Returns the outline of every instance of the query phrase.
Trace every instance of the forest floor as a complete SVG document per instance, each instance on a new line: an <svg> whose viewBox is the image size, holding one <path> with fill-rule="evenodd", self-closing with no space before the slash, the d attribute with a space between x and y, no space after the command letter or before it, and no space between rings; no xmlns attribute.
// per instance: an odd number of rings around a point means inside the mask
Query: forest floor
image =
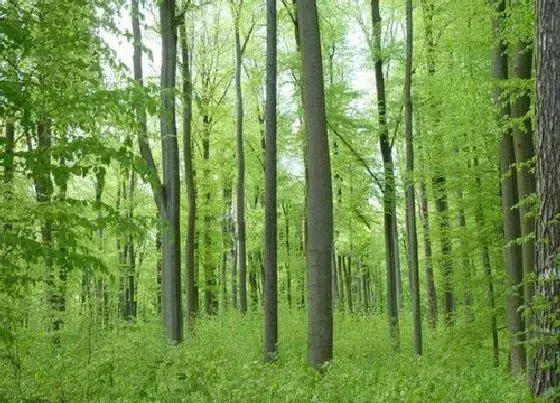
<svg viewBox="0 0 560 403"><path fill-rule="evenodd" d="M45 333L18 334L12 349L0 351L0 401L131 402L153 401L172 402L481 402L526 402L531 400L525 380L511 378L506 371L507 357L504 349L501 353L502 362L499 368L493 368L490 338L476 330L485 328L482 323L458 324L452 329L424 330L424 354L419 360L413 355L409 317L401 318L401 350L397 353L391 349L385 315L335 314L335 357L324 377L306 366L306 320L304 311L284 308L280 310L279 360L271 365L262 363L262 315L251 312L244 317L235 312L197 321L196 334L178 346L170 346L164 340L159 323L123 324L109 332L98 333L86 323L67 325L68 331L62 331L60 347L54 347L50 336Z"/></svg>

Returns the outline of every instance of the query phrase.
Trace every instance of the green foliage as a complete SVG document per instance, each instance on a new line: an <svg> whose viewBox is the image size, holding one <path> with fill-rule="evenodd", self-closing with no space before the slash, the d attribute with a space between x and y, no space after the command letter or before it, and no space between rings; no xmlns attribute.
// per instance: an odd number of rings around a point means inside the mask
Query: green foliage
<svg viewBox="0 0 560 403"><path fill-rule="evenodd" d="M232 311L212 319L202 318L197 321L197 333L179 346L169 346L164 340L158 323L122 324L109 332L101 333L86 319L62 334L62 349L53 348L48 333L24 331L16 335L17 352L10 355L20 364L16 367L6 354L0 363L0 396L7 400L24 399L44 399L53 400L62 395L69 401L120 401L257 402L348 401L357 402L418 401L481 402L527 402L531 400L523 379L516 380L509 377L505 368L492 368L489 338L474 325L462 325L452 330L440 330L428 335L429 341L424 357L415 358L406 341L404 350L397 354L391 350L384 316L335 316L335 358L324 377L309 368L305 362L305 317L303 312L281 309L279 360L271 365L262 363L261 338L261 314L250 314L243 318ZM405 330L402 339L408 341L412 335ZM407 317L404 321L403 330L409 327Z"/></svg>

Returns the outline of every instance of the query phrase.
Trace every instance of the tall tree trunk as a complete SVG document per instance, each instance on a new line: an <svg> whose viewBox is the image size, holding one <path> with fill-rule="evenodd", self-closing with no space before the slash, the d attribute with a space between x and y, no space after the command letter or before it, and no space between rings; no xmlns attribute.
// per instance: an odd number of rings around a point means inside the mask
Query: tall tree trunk
<svg viewBox="0 0 560 403"><path fill-rule="evenodd" d="M428 201L426 189L426 183L423 179L420 183L421 215L423 230L424 252L425 264L426 287L428 307L428 323L432 328L436 328L438 319L437 298L433 271L432 250L432 246L430 232Z"/></svg>
<svg viewBox="0 0 560 403"><path fill-rule="evenodd" d="M34 172L34 184L36 199L39 204L50 203L53 192L53 185L51 177L51 149L52 141L50 123L43 121L36 125L37 135L37 150L39 157L41 168L40 172ZM53 223L51 219L45 218L41 224L41 238L43 246L45 249L44 264L45 268L44 273L45 282L47 289L47 302L52 309L51 330L56 331L60 330L61 320L56 312L57 308L57 300L55 288L54 266L49 249L54 248L53 231ZM26 132L28 149L31 153L33 149L30 133ZM57 336L55 336L55 345L57 340Z"/></svg>
<svg viewBox="0 0 560 403"><path fill-rule="evenodd" d="M414 350L417 355L422 355L422 325L421 321L419 288L418 255L416 224L416 208L414 178L413 115L413 104L411 92L412 82L413 33L413 11L412 0L406 0L406 51L405 74L404 96L406 143L406 166L408 181L406 185L406 219L408 263L410 287L410 291L412 302L413 329L414 337Z"/></svg>
<svg viewBox="0 0 560 403"><path fill-rule="evenodd" d="M136 287L136 255L134 234L129 233L127 242L128 244L127 284L127 289L126 293L127 299L126 313L127 319L136 318L137 314ZM128 219L131 225L133 224L134 214L134 195L136 184L136 173L131 170L129 178L128 207Z"/></svg>
<svg viewBox="0 0 560 403"><path fill-rule="evenodd" d="M232 208L232 185L230 181L224 185L223 192L224 208L222 222L222 257L220 277L221 299L221 305L224 310L227 307L228 303L227 272L228 266L231 262L230 253L231 255L231 243L232 241L230 227L230 216Z"/></svg>
<svg viewBox="0 0 560 403"><path fill-rule="evenodd" d="M387 309L392 343L394 348L398 349L400 343L398 313L397 259L396 230L396 221L393 216L396 212L395 168L392 158L392 153L387 124L387 109L386 104L385 81L383 73L383 61L381 57L381 18L379 6L379 0L371 0L372 23L373 21L375 72L378 109L378 119L380 134L379 138L382 157L384 165L384 218L387 276Z"/></svg>
<svg viewBox="0 0 560 403"><path fill-rule="evenodd" d="M229 227L231 235L230 251L231 267L231 301L233 308L237 309L238 305L237 268L237 245L236 238L235 223L232 216L230 220L230 227Z"/></svg>
<svg viewBox="0 0 560 403"><path fill-rule="evenodd" d="M502 38L502 22L506 12L506 0L490 0L490 5L495 13L492 20L493 39L492 56L492 76L495 81L493 92L493 101L496 108L499 127L502 132L500 148L500 165L503 227L505 248L504 249L504 261L510 288L507 298L507 323L511 338L510 345L510 369L513 375L519 374L526 367L526 358L524 344L524 321L521 315L520 308L523 304L522 297L522 264L521 249L515 241L520 237L520 229L519 210L515 207L518 202L515 161L515 156L512 137L510 129L503 126L503 122L510 116L510 110L509 101L503 99L504 91L502 87L504 81L508 79L508 50Z"/></svg>
<svg viewBox="0 0 560 403"><path fill-rule="evenodd" d="M346 264L343 256L343 262L342 260L343 266L343 270L345 278L346 287L347 293L347 297L348 309L351 314L353 311L353 304L352 281L352 263L351 256L347 256Z"/></svg>
<svg viewBox="0 0 560 403"><path fill-rule="evenodd" d="M489 250L488 241L484 234L485 230L485 223L483 206L480 200L477 203L475 211L475 220L477 229L483 272L486 282L487 290L486 290L488 302L491 311L490 324L490 328L493 345L493 361L494 367L499 367L499 343L497 325L497 317L495 309L495 302L493 286L493 279L491 263ZM481 191L481 179L477 171L479 168L478 158L474 157L474 163L475 181L477 189Z"/></svg>
<svg viewBox="0 0 560 403"><path fill-rule="evenodd" d="M331 258L333 239L332 189L330 159L326 123L324 88L322 67L321 42L316 1L298 0L297 3L302 53L304 110L306 134L306 151L308 167L307 204L307 225L308 237L306 245L308 312L308 363L317 370L322 369L324 364L333 358L333 318L332 313Z"/></svg>
<svg viewBox="0 0 560 403"><path fill-rule="evenodd" d="M163 299L163 310L166 335L172 342L181 342L183 338L183 325L181 297L180 267L180 216L179 212L180 204L179 155L175 119L175 77L177 44L175 20L175 0L162 0L160 8L162 47L161 86L162 109L160 120L161 129L164 196L161 203L163 264L162 273Z"/></svg>
<svg viewBox="0 0 560 403"><path fill-rule="evenodd" d="M236 61L235 83L236 89L236 137L237 159L237 196L236 200L237 204L237 225L238 257L239 265L238 269L239 275L240 312L244 314L247 310L246 278L247 274L246 251L245 200L245 162L243 138L243 107L241 83L242 55L242 48L239 29L239 11L237 12L235 24L235 39Z"/></svg>
<svg viewBox="0 0 560 403"><path fill-rule="evenodd" d="M3 181L6 186L4 199L6 203L10 203L12 199L12 183L14 175L14 159L15 137L15 127L13 122L10 118L6 120L6 132L4 150L4 172ZM12 230L12 225L9 221L4 224L4 230L8 231Z"/></svg>
<svg viewBox="0 0 560 403"><path fill-rule="evenodd" d="M529 92L526 90L515 99L512 106L512 118L519 122L513 125L513 139L515 155L519 204L519 212L521 224L521 236L523 240L521 247L524 284L524 293L525 315L527 333L526 338L531 339L532 317L530 308L534 294L534 281L533 277L535 272L535 244L534 240L535 222L533 216L534 204L531 197L536 191L535 175L533 171L534 164L533 160L535 153L533 142L533 133L530 115L530 108L531 102ZM517 45L514 66L514 78L527 82L531 80L532 52L532 43L521 42ZM533 360L529 356L527 360L528 370L528 375L531 376Z"/></svg>
<svg viewBox="0 0 560 403"><path fill-rule="evenodd" d="M275 360L277 352L278 334L277 281L277 195L276 191L277 185L277 159L276 140L277 130L276 109L277 86L276 82L277 76L277 29L276 0L267 0L267 60L266 83L266 135L265 150L266 154L265 163L265 277L264 297L265 315L264 324L265 332L264 351L265 361Z"/></svg>
<svg viewBox="0 0 560 403"><path fill-rule="evenodd" d="M462 278L463 282L462 286L463 290L463 302L467 321L470 322L474 319L472 306L473 304L472 283L471 262L469 255L468 234L466 225L465 212L463 206L463 194L462 190L458 190L456 194L457 196L457 201L460 206L457 212L457 224L461 231L460 240L461 254Z"/></svg>
<svg viewBox="0 0 560 403"><path fill-rule="evenodd" d="M441 171L441 167L436 164L435 175L432 179L432 184L435 197L435 205L440 236L440 243L442 255L443 290L444 296L443 302L444 320L446 325L453 325L455 307L454 296L452 247L451 238L449 232L449 214L448 210L446 178ZM427 52L427 67L428 75L433 78L435 75L435 46L433 30L433 25L434 5L432 0L422 0L423 11ZM430 100L431 106L435 115L434 124L438 125L440 111L434 100Z"/></svg>
<svg viewBox="0 0 560 403"><path fill-rule="evenodd" d="M185 279L187 330L191 333L194 329L194 317L197 312L197 305L194 299L199 297L195 291L195 256L194 254L196 214L196 191L194 178L192 133L192 109L193 91L191 67L191 56L188 44L185 22L183 22L180 29L181 37L182 69L183 91L183 152L185 171L185 177L188 209L187 214L187 230L185 242Z"/></svg>
<svg viewBox="0 0 560 403"><path fill-rule="evenodd" d="M560 224L558 220L560 213L560 130L560 69L558 65L558 49L560 49L560 8L557 1L549 0L537 0L537 134L536 138L537 164L536 176L537 180L537 192L540 202L539 214L536 229L536 270L537 278L536 297L548 301L543 310L535 313L535 320L538 344L534 365L534 374L531 381L531 387L535 396L545 395L547 391L560 386L559 359L560 343L558 342L560 305L559 301L560 291Z"/></svg>
<svg viewBox="0 0 560 403"><path fill-rule="evenodd" d="M147 133L147 119L145 102L143 98L138 102L136 110L136 117L138 121L138 143L140 152L152 175L149 181L156 206L156 221L161 222L162 185L151 149L148 142ZM142 36L140 26L139 13L140 15L138 0L132 0L132 19L134 46L133 61L134 79L141 88L143 87L142 44ZM161 224L157 225L155 245L158 257L156 263L156 309L158 313L162 313L162 302L161 279L162 268L161 249Z"/></svg>
<svg viewBox="0 0 560 403"><path fill-rule="evenodd" d="M338 271L340 299L340 307L341 311L344 311L345 305L345 290L346 286L345 284L344 269L344 265L345 265L343 256L340 254L338 254Z"/></svg>
<svg viewBox="0 0 560 403"><path fill-rule="evenodd" d="M286 271L286 295L289 309L292 307L292 289L291 266L291 261L290 238L290 233L289 229L290 227L290 223L288 213L288 207L286 206L286 202L283 202L282 205L285 227L285 240L286 258L284 263Z"/></svg>

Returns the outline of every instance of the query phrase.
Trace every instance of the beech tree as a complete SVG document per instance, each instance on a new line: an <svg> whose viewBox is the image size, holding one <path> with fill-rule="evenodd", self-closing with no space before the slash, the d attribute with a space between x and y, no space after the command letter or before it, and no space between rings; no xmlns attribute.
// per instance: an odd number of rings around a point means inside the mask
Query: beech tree
<svg viewBox="0 0 560 403"><path fill-rule="evenodd" d="M536 141L537 169L536 173L537 189L540 204L536 230L536 271L537 277L536 298L544 303L541 310L537 311L534 318L538 343L534 363L534 371L530 383L534 395L557 399L557 388L560 383L560 377L558 371L558 356L559 346L557 337L558 331L558 293L559 271L558 256L560 249L560 226L558 222L560 211L560 183L558 179L560 172L560 116L558 112L560 105L560 69L557 64L557 50L560 45L560 9L554 0L537 0L537 29L537 124Z"/></svg>
<svg viewBox="0 0 560 403"><path fill-rule="evenodd" d="M176 31L175 0L163 0L160 6L160 16L162 44L161 89L162 109L160 113L160 123L162 150L163 184L162 211L161 215L163 232L162 239L163 264L162 268L163 312L167 337L174 342L181 342L183 338L183 324L181 300L180 263L180 216L179 211L180 203L179 158L175 117L175 99L177 38Z"/></svg>
<svg viewBox="0 0 560 403"><path fill-rule="evenodd" d="M308 361L311 366L319 370L333 358L333 327L331 273L331 262L333 225L332 202L332 189L329 148L326 123L321 43L316 1L299 0L297 4L297 10L302 56L304 114L306 133L306 151L308 167L307 182L307 224L308 238L306 244L308 318Z"/></svg>
<svg viewBox="0 0 560 403"><path fill-rule="evenodd" d="M277 107L276 103L277 93L277 33L276 0L267 0L267 59L266 82L266 131L265 154L265 273L264 281L265 329L265 360L274 360L277 350L278 336L277 278L277 176L276 159ZM290 246L286 235L287 248Z"/></svg>

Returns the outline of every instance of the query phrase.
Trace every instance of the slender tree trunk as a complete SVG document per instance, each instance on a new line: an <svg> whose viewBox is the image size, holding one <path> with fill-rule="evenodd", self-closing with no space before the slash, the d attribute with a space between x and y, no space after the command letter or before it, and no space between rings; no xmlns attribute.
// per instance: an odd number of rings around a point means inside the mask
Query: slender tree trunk
<svg viewBox="0 0 560 403"><path fill-rule="evenodd" d="M436 162L435 175L432 179L433 190L435 197L435 205L440 236L440 242L442 257L443 291L444 295L443 302L444 320L446 325L452 325L454 321L454 314L455 308L453 278L453 268L452 245L449 230L449 217L447 197L447 183L446 178ZM435 44L433 30L433 23L434 5L432 0L422 0L427 51L427 65L428 75L433 78L435 75ZM439 115L441 112L433 100L430 100L431 106L436 117L434 120L436 126L439 122Z"/></svg>
<svg viewBox="0 0 560 403"><path fill-rule="evenodd" d="M286 271L286 295L289 309L292 307L292 289L291 266L291 261L290 238L290 230L289 232L290 225L288 213L288 208L285 202L283 202L282 205L285 223L285 239L286 259L284 263Z"/></svg>
<svg viewBox="0 0 560 403"><path fill-rule="evenodd" d="M341 311L344 311L345 305L345 288L344 265L345 265L343 256L339 254L338 257L338 271L340 298L340 303L341 301L340 307Z"/></svg>
<svg viewBox="0 0 560 403"><path fill-rule="evenodd" d="M521 247L524 284L524 294L525 316L527 333L526 337L529 341L532 337L532 316L530 309L534 294L535 252L534 234L535 230L535 221L533 217L534 203L531 196L535 194L536 190L535 176L533 170L535 152L533 142L533 133L530 115L530 96L527 90L514 100L512 107L512 118L519 122L512 127L516 167L516 173L519 203L519 212L521 224L521 236L523 240ZM514 77L525 82L531 80L532 52L532 43L521 42L517 45L514 66ZM528 375L531 376L533 361L531 357L527 357Z"/></svg>
<svg viewBox="0 0 560 403"><path fill-rule="evenodd" d="M351 256L347 257L346 265L343 257L343 269L345 277L346 286L347 294L347 299L349 312L352 313L353 311L353 305L352 282L352 263Z"/></svg>
<svg viewBox="0 0 560 403"><path fill-rule="evenodd" d="M239 281L240 309L241 313L245 313L247 309L246 275L247 277L246 246L245 204L245 162L243 138L243 107L241 83L242 55L242 48L239 29L239 12L236 17L235 28L236 69L235 75L236 97L236 137L237 159L237 196L236 200L237 204L237 233L239 270Z"/></svg>
<svg viewBox="0 0 560 403"><path fill-rule="evenodd" d="M510 288L507 298L507 323L511 338L510 345L510 369L513 375L518 375L526 367L526 358L524 344L524 321L521 315L520 308L523 303L522 298L522 266L521 247L515 242L520 236L521 232L520 228L519 211L516 207L518 201L515 162L515 156L512 137L510 129L503 126L502 122L510 116L510 110L509 101L503 99L504 91L501 84L508 79L508 50L502 39L502 20L505 16L506 8L506 0L490 0L490 5L495 13L492 20L493 37L492 60L492 76L495 81L493 92L493 101L497 110L497 117L499 127L502 132L500 148L500 163L503 227L505 248L504 253L504 260Z"/></svg>
<svg viewBox="0 0 560 403"><path fill-rule="evenodd" d="M474 315L472 307L473 303L472 284L471 263L469 255L468 236L465 216L465 212L462 206L463 204L463 194L462 190L457 190L457 201L460 206L457 212L457 224L461 231L460 240L461 254L462 276L463 282L462 286L463 290L463 302L467 321L472 322L474 318L473 315Z"/></svg>
<svg viewBox="0 0 560 403"><path fill-rule="evenodd" d="M175 77L177 44L175 20L175 0L162 0L160 8L162 47L161 86L162 110L160 119L162 146L163 181L164 195L161 203L163 265L162 269L163 307L164 320L167 337L174 342L181 342L183 338L183 325L181 297L180 267L180 216L179 212L180 204L179 155L175 119Z"/></svg>
<svg viewBox="0 0 560 403"><path fill-rule="evenodd" d="M411 92L412 82L413 33L413 11L412 0L406 0L406 51L405 74L404 96L406 143L406 166L408 181L406 185L406 212L407 246L410 291L412 302L413 329L414 337L414 350L417 355L422 355L422 328L420 308L417 235L416 228L416 208L414 178L413 115L413 104Z"/></svg>
<svg viewBox="0 0 560 403"><path fill-rule="evenodd" d="M266 154L265 163L265 277L264 297L265 313L264 326L265 330L264 351L265 361L276 360L278 337L277 279L277 196L276 192L277 184L277 156L276 143L277 123L276 119L277 75L277 29L276 0L267 0L267 60L266 83L266 135L265 150Z"/></svg>
<svg viewBox="0 0 560 403"><path fill-rule="evenodd" d="M237 245L236 238L235 223L232 217L230 220L230 225L231 241L230 245L231 273L231 300L233 308L238 309L238 299L237 276Z"/></svg>
<svg viewBox="0 0 560 403"><path fill-rule="evenodd" d="M194 177L193 157L192 124L192 109L193 91L191 67L191 55L188 43L185 22L183 22L180 29L181 37L182 68L183 92L183 152L185 171L185 176L187 203L187 229L185 243L185 279L187 330L191 333L194 329L194 317L197 312L197 304L194 299L199 297L195 290L195 253L196 209L196 193Z"/></svg>
<svg viewBox="0 0 560 403"><path fill-rule="evenodd" d="M128 319L136 318L137 314L136 287L136 255L134 234L129 233L127 243L128 241L128 253L127 276L127 300L126 315ZM136 184L136 175L134 171L131 171L129 178L128 207L128 219L131 225L132 225L134 217L134 195Z"/></svg>
<svg viewBox="0 0 560 403"><path fill-rule="evenodd" d="M144 160L152 172L150 183L157 211L156 218L157 223L161 221L162 185L157 170L152 152L148 142L147 133L147 121L146 110L143 98L141 98L141 102L138 103L136 110L136 117L138 121L138 143L140 152ZM133 63L134 79L139 86L143 88L142 43L142 37L140 28L138 0L132 0L132 20L134 44ZM161 276L162 270L161 247L161 224L158 224L155 243L157 255L156 268L156 309L159 315L162 311L162 299Z"/></svg>
<svg viewBox="0 0 560 403"><path fill-rule="evenodd" d="M559 301L560 291L560 224L558 220L560 213L560 117L560 68L558 64L558 49L560 49L560 8L557 1L549 0L537 0L537 134L536 138L537 164L536 176L537 180L537 192L540 202L539 214L536 227L536 270L537 278L536 297L547 301L542 311L535 313L536 336L539 343L534 363L534 372L531 382L531 387L535 396L540 396L560 385L559 360L560 343L558 342L560 305Z"/></svg>
<svg viewBox="0 0 560 403"><path fill-rule="evenodd" d="M228 302L227 273L228 266L231 262L230 256L231 252L231 242L232 242L230 226L230 215L232 208L232 185L231 182L224 184L223 193L224 206L222 222L222 257L220 277L221 299L221 304L223 309L227 308Z"/></svg>
<svg viewBox="0 0 560 403"><path fill-rule="evenodd" d="M395 169L392 158L391 147L387 125L387 115L385 85L385 81L383 73L383 62L381 56L381 17L379 7L379 0L372 0L371 5L374 39L374 48L375 70L378 110L378 119L380 134L380 148L383 160L385 185L384 192L384 219L387 274L387 308L392 344L395 349L399 348L399 339L398 302L397 255L398 251L395 240L396 222L393 216L396 211Z"/></svg>
<svg viewBox="0 0 560 403"><path fill-rule="evenodd" d="M493 361L494 367L499 367L499 343L497 325L497 317L495 309L495 302L493 286L493 279L491 263L488 242L484 234L485 230L485 223L483 206L480 200L479 202L478 200L475 211L475 219L480 247L481 258L484 276L486 280L488 304L491 310L490 327L493 345ZM479 165L478 160L475 156L474 160L475 182L478 190L480 191L481 187L481 179L477 172Z"/></svg>
<svg viewBox="0 0 560 403"><path fill-rule="evenodd" d="M426 287L428 307L428 323L432 328L436 328L438 319L437 298L434 278L432 256L432 246L430 234L430 229L428 207L428 201L426 189L426 183L423 179L420 183L421 213L423 233L425 265Z"/></svg>
<svg viewBox="0 0 560 403"><path fill-rule="evenodd" d="M307 226L308 238L306 244L307 279L308 301L308 363L317 370L324 369L323 365L333 358L333 330L331 268L330 264L333 241L332 187L328 137L327 136L320 31L315 0L298 0L297 5L302 53L304 110L306 134L306 146L305 151L308 166L307 199Z"/></svg>
<svg viewBox="0 0 560 403"><path fill-rule="evenodd" d="M4 150L4 174L3 181L6 186L4 198L6 203L10 203L12 199L12 183L15 169L14 164L15 133L15 127L13 121L10 119L6 119L6 132ZM4 230L8 231L12 231L12 225L9 221L4 224Z"/></svg>

